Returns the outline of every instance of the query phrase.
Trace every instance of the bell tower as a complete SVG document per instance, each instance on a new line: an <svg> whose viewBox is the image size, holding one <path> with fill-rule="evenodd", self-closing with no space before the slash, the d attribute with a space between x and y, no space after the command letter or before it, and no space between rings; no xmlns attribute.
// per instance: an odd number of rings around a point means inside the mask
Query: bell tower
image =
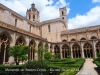
<svg viewBox="0 0 100 75"><path fill-rule="evenodd" d="M28 20L35 22L33 21L37 22L41 22L40 21L39 11L35 8L35 4L33 4L35 3L31 4L31 8L29 9L27 9L26 15L27 19L30 19Z"/></svg>
<svg viewBox="0 0 100 75"><path fill-rule="evenodd" d="M66 14L67 12L66 7L61 8L59 10L60 14L60 18L65 21L68 20L66 18Z"/></svg>

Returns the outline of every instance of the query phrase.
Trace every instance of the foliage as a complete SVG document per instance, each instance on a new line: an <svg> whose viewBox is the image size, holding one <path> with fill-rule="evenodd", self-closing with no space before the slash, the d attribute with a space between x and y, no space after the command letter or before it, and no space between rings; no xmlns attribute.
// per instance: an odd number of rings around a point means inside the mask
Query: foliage
<svg viewBox="0 0 100 75"><path fill-rule="evenodd" d="M25 54L28 54L29 50L28 46L13 46L9 48L8 47L9 52L9 56L13 56L17 66L18 64L19 66L19 61L22 61L27 60L28 56Z"/></svg>
<svg viewBox="0 0 100 75"><path fill-rule="evenodd" d="M94 58L94 61L97 66L100 67L100 58Z"/></svg>
<svg viewBox="0 0 100 75"><path fill-rule="evenodd" d="M38 60L40 61L30 61L25 64L25 68L28 69L33 69L29 71L27 71L27 73L29 75L39 75L44 74L42 75L47 75L48 71L48 69L47 62L43 60Z"/></svg>
<svg viewBox="0 0 100 75"><path fill-rule="evenodd" d="M37 49L35 49L35 52L37 52L39 56L38 57L39 60L43 60L44 54L42 53L47 52L47 48L45 47L42 46L44 45L39 45L41 46Z"/></svg>
<svg viewBox="0 0 100 75"><path fill-rule="evenodd" d="M52 54L50 52L46 52L44 55L44 58L48 60L52 58Z"/></svg>
<svg viewBox="0 0 100 75"><path fill-rule="evenodd" d="M98 52L97 55L98 58L100 58L100 52Z"/></svg>
<svg viewBox="0 0 100 75"><path fill-rule="evenodd" d="M54 59L59 59L60 57L60 53L56 53L54 57L56 58Z"/></svg>

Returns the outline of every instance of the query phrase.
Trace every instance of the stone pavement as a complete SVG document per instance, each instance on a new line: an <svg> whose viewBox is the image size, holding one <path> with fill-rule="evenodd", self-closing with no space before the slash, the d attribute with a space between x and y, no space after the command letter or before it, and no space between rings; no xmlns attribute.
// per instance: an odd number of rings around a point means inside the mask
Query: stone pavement
<svg viewBox="0 0 100 75"><path fill-rule="evenodd" d="M82 68L81 69L76 75L100 75L100 68L97 67L95 63L93 63L93 59L86 59L86 60Z"/></svg>

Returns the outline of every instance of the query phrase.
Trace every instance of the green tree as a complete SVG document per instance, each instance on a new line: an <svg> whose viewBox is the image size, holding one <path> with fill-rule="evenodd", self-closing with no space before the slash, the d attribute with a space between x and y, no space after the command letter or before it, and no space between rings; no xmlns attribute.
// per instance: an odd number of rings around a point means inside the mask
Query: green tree
<svg viewBox="0 0 100 75"><path fill-rule="evenodd" d="M44 55L44 58L48 60L52 58L52 54L50 52L46 52Z"/></svg>
<svg viewBox="0 0 100 75"><path fill-rule="evenodd" d="M8 47L9 52L9 56L13 56L14 58L14 62L15 60L16 65L19 65L19 61L22 61L27 60L28 56L27 55L29 51L29 50L28 46L13 46L9 48Z"/></svg>

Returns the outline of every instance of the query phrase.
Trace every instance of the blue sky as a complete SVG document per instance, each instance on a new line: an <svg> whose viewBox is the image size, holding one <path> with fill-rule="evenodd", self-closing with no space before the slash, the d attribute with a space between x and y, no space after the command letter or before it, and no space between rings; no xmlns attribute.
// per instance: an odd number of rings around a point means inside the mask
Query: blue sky
<svg viewBox="0 0 100 75"><path fill-rule="evenodd" d="M66 7L67 11L66 15L67 14L68 29L71 29L78 28L91 26L100 25L100 0L0 0L0 4L1 3L11 9L23 16L26 16L26 10L30 8L32 3L35 3L37 9L39 10L40 14L40 21L43 21L52 19L59 18L59 8L64 7Z"/></svg>

